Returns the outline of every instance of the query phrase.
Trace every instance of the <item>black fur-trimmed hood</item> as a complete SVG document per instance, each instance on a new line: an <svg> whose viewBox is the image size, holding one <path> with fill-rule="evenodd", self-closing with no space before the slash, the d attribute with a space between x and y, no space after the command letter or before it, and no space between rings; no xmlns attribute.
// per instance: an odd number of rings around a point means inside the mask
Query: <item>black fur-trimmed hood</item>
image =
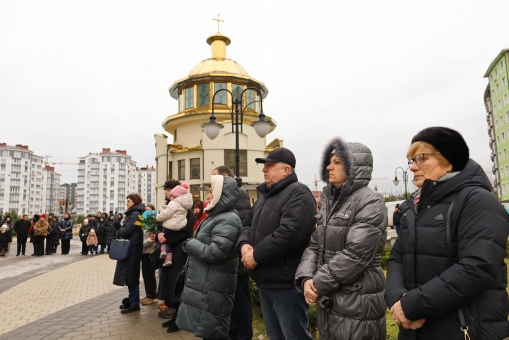
<svg viewBox="0 0 509 340"><path fill-rule="evenodd" d="M330 157L332 153L338 156L343 164L350 186L354 186L352 182L362 182L363 185L367 185L371 179L371 176L373 168L373 158L370 149L365 145L358 143L349 143L345 142L340 138L333 138L326 146L323 152L320 172L321 180L329 184L327 167L330 163Z"/></svg>

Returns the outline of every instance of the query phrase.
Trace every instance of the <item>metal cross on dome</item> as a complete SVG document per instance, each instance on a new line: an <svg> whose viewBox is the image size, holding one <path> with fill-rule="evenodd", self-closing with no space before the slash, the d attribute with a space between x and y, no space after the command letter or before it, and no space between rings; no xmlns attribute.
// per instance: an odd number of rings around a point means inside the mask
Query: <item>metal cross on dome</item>
<svg viewBox="0 0 509 340"><path fill-rule="evenodd" d="M220 18L220 14L218 14L218 18L217 19L215 18L211 19L218 22L218 34L220 31L220 22L225 22L225 20L221 20Z"/></svg>

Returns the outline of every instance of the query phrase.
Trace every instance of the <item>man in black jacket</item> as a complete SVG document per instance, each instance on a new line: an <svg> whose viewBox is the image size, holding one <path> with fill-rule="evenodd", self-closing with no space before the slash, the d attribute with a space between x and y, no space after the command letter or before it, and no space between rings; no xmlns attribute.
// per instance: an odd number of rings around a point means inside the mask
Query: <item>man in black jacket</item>
<svg viewBox="0 0 509 340"><path fill-rule="evenodd" d="M16 256L20 256L20 254L24 256L25 256L27 237L28 239L28 228L29 230L31 224L26 214L24 214L21 220L19 220L15 223L14 228L15 233L16 231L17 237L17 252Z"/></svg>
<svg viewBox="0 0 509 340"><path fill-rule="evenodd" d="M229 331L229 338L232 340L251 340L253 335L252 324L252 306L250 298L249 283L249 272L247 266L246 268L240 260L237 275L237 283L233 307L231 315L231 319ZM236 205L236 209L241 220L243 222L247 216L251 208L249 195L246 190L241 187L242 182L240 178L236 178L239 188L239 199ZM229 167L225 166L218 166L212 173L212 175L221 175L225 177L234 177Z"/></svg>
<svg viewBox="0 0 509 340"><path fill-rule="evenodd" d="M257 284L267 333L269 339L313 339L307 330L308 324L307 313L309 308L302 293L294 289L294 277L303 252L309 244L310 237L315 228L314 216L316 209L316 203L309 188L299 182L294 170L296 162L293 152L284 148L277 148L265 158L257 158L256 163L264 163L263 171L265 182L257 188L262 195L256 202L244 222L244 228L237 244L242 254L242 261L250 270L250 275Z"/></svg>

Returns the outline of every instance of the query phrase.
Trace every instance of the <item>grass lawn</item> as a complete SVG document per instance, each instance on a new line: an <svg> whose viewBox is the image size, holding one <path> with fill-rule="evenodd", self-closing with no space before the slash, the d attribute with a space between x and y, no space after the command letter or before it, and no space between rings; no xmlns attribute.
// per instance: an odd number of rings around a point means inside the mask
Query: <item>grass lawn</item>
<svg viewBox="0 0 509 340"><path fill-rule="evenodd" d="M261 308L258 306L253 306L253 330L254 332L253 339L268 339L266 335L265 328L262 317ZM388 309L386 314L387 336L387 340L397 340L398 336L398 331L399 329L392 317ZM509 259L506 258L504 261L509 268ZM509 287L506 288L509 294ZM318 339L318 336L315 336L315 339ZM509 279L509 272L508 274L508 281Z"/></svg>

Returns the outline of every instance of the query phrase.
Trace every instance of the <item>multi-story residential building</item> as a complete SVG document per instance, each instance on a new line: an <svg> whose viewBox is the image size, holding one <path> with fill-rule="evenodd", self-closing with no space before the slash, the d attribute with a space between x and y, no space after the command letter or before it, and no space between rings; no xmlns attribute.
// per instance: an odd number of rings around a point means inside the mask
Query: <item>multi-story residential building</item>
<svg viewBox="0 0 509 340"><path fill-rule="evenodd" d="M147 165L146 167L138 168L136 169L137 185L137 193L142 197L144 204L151 204L156 205L155 198L156 172L156 168L152 166L151 168Z"/></svg>
<svg viewBox="0 0 509 340"><path fill-rule="evenodd" d="M490 136L490 146L492 150L493 172L495 175L494 192L502 202L509 202L509 160L508 156L509 144L509 91L508 84L509 74L507 65L509 49L503 49L496 57L490 65L484 76L489 78L489 83L484 95L484 99L487 113L488 128L488 132Z"/></svg>
<svg viewBox="0 0 509 340"><path fill-rule="evenodd" d="M126 196L130 193L136 192L137 187L136 164L125 150L118 150L111 152L109 148L103 148L102 153L91 153L88 155L80 158L78 172L78 195L76 209L76 214L83 214L96 213L97 211L106 212L124 212L126 208Z"/></svg>
<svg viewBox="0 0 509 340"><path fill-rule="evenodd" d="M67 183L60 185L59 193L59 197L60 213L62 214L66 212L75 213L77 194L77 183L72 183L70 184Z"/></svg>
<svg viewBox="0 0 509 340"><path fill-rule="evenodd" d="M20 215L25 214L29 215L54 212L58 212L58 196L56 191L58 187L60 179L60 174L54 172L54 168L45 167L42 156L35 155L26 145L19 144L12 146L5 143L0 143L0 212L15 211Z"/></svg>

